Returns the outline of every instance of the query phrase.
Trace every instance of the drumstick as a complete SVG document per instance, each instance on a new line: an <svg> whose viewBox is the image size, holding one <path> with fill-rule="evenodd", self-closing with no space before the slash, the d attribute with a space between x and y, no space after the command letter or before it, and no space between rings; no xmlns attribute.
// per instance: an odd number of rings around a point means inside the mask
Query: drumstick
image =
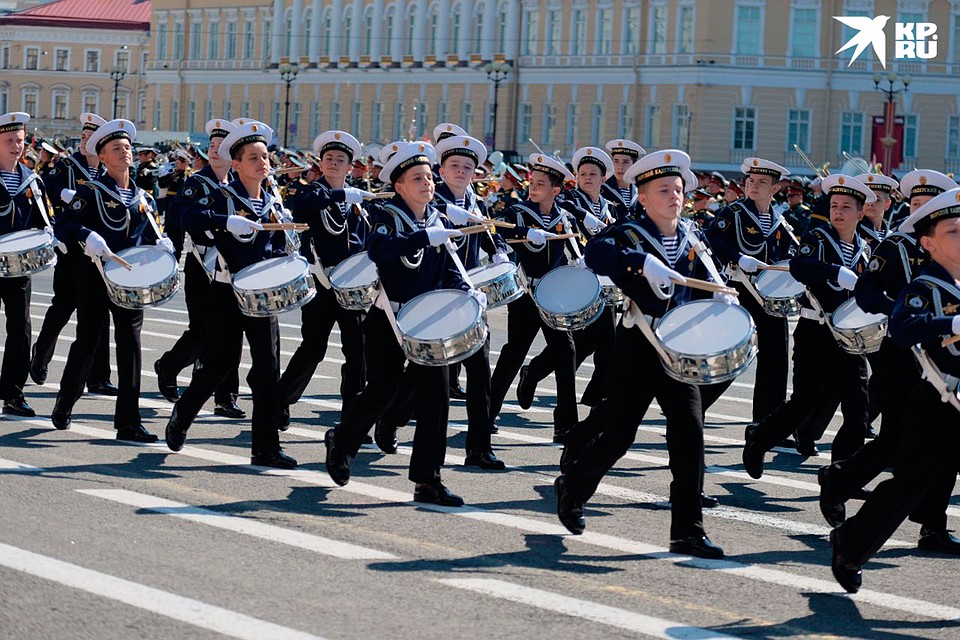
<svg viewBox="0 0 960 640"><path fill-rule="evenodd" d="M758 269L763 270L786 272L790 270L788 265L773 265L759 266L758 264Z"/></svg>
<svg viewBox="0 0 960 640"><path fill-rule="evenodd" d="M132 270L132 265L121 257L111 253L112 254L105 254L105 257L121 265L125 269L129 271Z"/></svg>
<svg viewBox="0 0 960 640"><path fill-rule="evenodd" d="M677 284L691 288L718 293L722 293L735 296L740 295L737 290L727 286L704 280L692 278L685 278L685 282L673 281Z"/></svg>
<svg viewBox="0 0 960 640"><path fill-rule="evenodd" d="M492 224L483 223L475 226L465 227L458 230L464 235L469 235L483 232L491 228Z"/></svg>
<svg viewBox="0 0 960 640"><path fill-rule="evenodd" d="M563 234L552 236L547 237L546 240L562 240L579 237L579 233L566 233L568 234ZM521 243L527 243L531 241L527 239L510 239L505 242L512 244Z"/></svg>
<svg viewBox="0 0 960 640"><path fill-rule="evenodd" d="M395 194L394 192L390 192L384 191L386 192L382 192L376 193L371 196L364 196L364 200L381 199L387 199L392 198Z"/></svg>
<svg viewBox="0 0 960 640"><path fill-rule="evenodd" d="M261 225L264 231L305 231L309 230L309 225L305 223L285 222L281 223L262 223Z"/></svg>
<svg viewBox="0 0 960 640"><path fill-rule="evenodd" d="M518 227L516 224L495 220L489 219L489 223L497 227L510 229Z"/></svg>
<svg viewBox="0 0 960 640"><path fill-rule="evenodd" d="M960 335L956 335L946 338L945 337L941 343L941 347L946 347L956 343L960 341Z"/></svg>

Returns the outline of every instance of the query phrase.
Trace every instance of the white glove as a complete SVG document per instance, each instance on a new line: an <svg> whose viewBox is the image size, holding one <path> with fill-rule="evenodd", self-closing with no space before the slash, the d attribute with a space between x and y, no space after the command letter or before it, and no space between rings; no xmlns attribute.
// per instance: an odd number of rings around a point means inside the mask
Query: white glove
<svg viewBox="0 0 960 640"><path fill-rule="evenodd" d="M175 249L173 242L169 238L165 237L161 237L156 241L155 246L174 255Z"/></svg>
<svg viewBox="0 0 960 640"><path fill-rule="evenodd" d="M653 254L647 254L642 269L642 274L652 286L659 288L665 288L669 286L673 283L683 284L687 281L683 276L674 270L668 267Z"/></svg>
<svg viewBox="0 0 960 640"><path fill-rule="evenodd" d="M345 203L352 205L361 203L366 198L374 197L373 193L360 189L352 187L344 187L345 197Z"/></svg>
<svg viewBox="0 0 960 640"><path fill-rule="evenodd" d="M845 267L840 267L837 278L838 284L844 289L850 291L854 290L858 277L856 273Z"/></svg>
<svg viewBox="0 0 960 640"><path fill-rule="evenodd" d="M952 322L952 332L957 335L960 335L960 315L953 317Z"/></svg>
<svg viewBox="0 0 960 640"><path fill-rule="evenodd" d="M576 267L579 268L586 269L587 267L585 260L583 257L579 257L581 258L577 258L572 264Z"/></svg>
<svg viewBox="0 0 960 640"><path fill-rule="evenodd" d="M584 217L583 222L587 229L592 232L596 232L604 226L600 219L588 212Z"/></svg>
<svg viewBox="0 0 960 640"><path fill-rule="evenodd" d="M91 231L86 238L84 245L84 251L87 256L93 258L112 254L104 238L97 233Z"/></svg>
<svg viewBox="0 0 960 640"><path fill-rule="evenodd" d="M471 222L476 223L483 223L486 219L470 212L463 208L453 204L447 204L444 216L457 226L464 226Z"/></svg>
<svg viewBox="0 0 960 640"><path fill-rule="evenodd" d="M480 306L481 312L485 311L487 307L487 297L485 293L477 289L473 289L469 291L471 296L477 301Z"/></svg>
<svg viewBox="0 0 960 640"><path fill-rule="evenodd" d="M492 256L491 260L492 264L500 264L510 262L510 258L506 254L501 252L497 252Z"/></svg>
<svg viewBox="0 0 960 640"><path fill-rule="evenodd" d="M720 292L715 292L713 296L714 299L722 302L729 305L738 305L739 303L737 297L731 294Z"/></svg>
<svg viewBox="0 0 960 640"><path fill-rule="evenodd" d="M52 238L55 236L53 228L49 226L45 226L43 230L46 234L47 234Z"/></svg>
<svg viewBox="0 0 960 640"><path fill-rule="evenodd" d="M227 231L236 235L247 235L257 231L263 230L263 226L254 221L238 215L229 215L227 221Z"/></svg>
<svg viewBox="0 0 960 640"><path fill-rule="evenodd" d="M746 273L755 273L760 268L770 266L765 263L750 256L742 254L738 261L739 268Z"/></svg>
<svg viewBox="0 0 960 640"><path fill-rule="evenodd" d="M428 237L428 242L430 246L437 247L443 244L448 240L452 238L459 237L463 235L459 230L446 228L437 226L432 226L425 229Z"/></svg>
<svg viewBox="0 0 960 640"><path fill-rule="evenodd" d="M65 188L61 190L60 196L62 201L66 204L70 204L75 196L77 191Z"/></svg>
<svg viewBox="0 0 960 640"><path fill-rule="evenodd" d="M526 239L536 245L542 245L546 243L547 239L553 235L541 229L535 228L529 228L526 234Z"/></svg>

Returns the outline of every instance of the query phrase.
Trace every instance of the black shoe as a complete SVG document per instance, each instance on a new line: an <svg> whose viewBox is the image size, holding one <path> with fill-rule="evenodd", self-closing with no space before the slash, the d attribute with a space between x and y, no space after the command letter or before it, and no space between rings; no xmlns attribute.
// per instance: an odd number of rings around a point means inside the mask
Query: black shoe
<svg viewBox="0 0 960 640"><path fill-rule="evenodd" d="M797 434L795 434L795 449L801 456L812 457L819 455L819 450L816 445L815 441L803 439Z"/></svg>
<svg viewBox="0 0 960 640"><path fill-rule="evenodd" d="M166 426L165 433L166 444L170 450L177 452L181 450L185 442L187 433L188 426L182 423L178 415L177 407L175 406Z"/></svg>
<svg viewBox="0 0 960 640"><path fill-rule="evenodd" d="M716 497L708 495L701 491L700 497L701 507L710 509L715 508L719 506L719 501Z"/></svg>
<svg viewBox="0 0 960 640"><path fill-rule="evenodd" d="M464 462L464 466L475 467L487 470L505 470L505 463L498 459L492 450L476 452L478 451L468 452Z"/></svg>
<svg viewBox="0 0 960 640"><path fill-rule="evenodd" d="M71 420L71 412L67 410L60 410L55 407L51 415L51 419L54 427L59 430L67 430L70 428Z"/></svg>
<svg viewBox="0 0 960 640"><path fill-rule="evenodd" d="M371 445L375 443L373 437L368 433L364 435L364 436L361 442L362 445ZM340 424L338 423L334 425L334 430Z"/></svg>
<svg viewBox="0 0 960 640"><path fill-rule="evenodd" d="M26 401L24 397L20 397L4 401L2 411L3 414L12 415L30 418L37 416L35 412Z"/></svg>
<svg viewBox="0 0 960 640"><path fill-rule="evenodd" d="M496 423L492 423L490 427L490 432L493 436L494 435L499 433L499 428Z"/></svg>
<svg viewBox="0 0 960 640"><path fill-rule="evenodd" d="M281 449L274 452L266 453L253 453L251 457L251 464L257 466L263 466L284 469L295 469L298 465L297 460L286 454Z"/></svg>
<svg viewBox="0 0 960 640"><path fill-rule="evenodd" d="M164 398L170 402L177 402L180 396L176 376L167 375L162 369L159 360L154 362L154 369L157 376L158 387L161 394Z"/></svg>
<svg viewBox="0 0 960 640"><path fill-rule="evenodd" d="M675 554L686 555L709 559L721 559L725 556L722 548L715 544L705 535L694 535L688 537L670 541L669 551Z"/></svg>
<svg viewBox="0 0 960 640"><path fill-rule="evenodd" d="M569 428L555 428L553 436L553 443L559 444L563 444L566 442L566 438Z"/></svg>
<svg viewBox="0 0 960 640"><path fill-rule="evenodd" d="M764 456L765 452L758 447L755 442L755 436L756 424L749 424L745 430L745 443L742 455L742 461L745 469L749 476L754 479L759 479L763 476Z"/></svg>
<svg viewBox="0 0 960 640"><path fill-rule="evenodd" d="M278 430L283 432L287 431L290 427L290 415L289 406L288 406L278 411L277 420L277 426Z"/></svg>
<svg viewBox="0 0 960 640"><path fill-rule="evenodd" d="M416 483L413 499L415 502L419 502L451 507L459 507L464 505L464 500L459 496L453 493L439 481L429 483Z"/></svg>
<svg viewBox="0 0 960 640"><path fill-rule="evenodd" d="M861 587L862 583L862 572L858 566L850 562L839 552L837 536L838 530L835 529L830 532L830 541L833 548L831 568L834 576L836 580L845 591L849 593L857 593Z"/></svg>
<svg viewBox="0 0 960 640"><path fill-rule="evenodd" d="M88 393L92 394L115 397L118 395L118 388L109 381L93 384L92 385L88 384L87 389Z"/></svg>
<svg viewBox="0 0 960 640"><path fill-rule="evenodd" d="M557 515L559 520L569 532L575 535L580 535L584 532L586 525L583 509L583 504L575 501L569 494L566 487L564 476L559 476L554 483L557 499Z"/></svg>
<svg viewBox="0 0 960 640"><path fill-rule="evenodd" d="M237 405L235 401L231 401L226 404L217 404L214 410L214 414L218 416L234 419L242 419L246 418L246 414L244 410Z"/></svg>
<svg viewBox="0 0 960 640"><path fill-rule="evenodd" d="M466 400L466 391L457 383L453 383L450 387L449 395L450 399L461 400Z"/></svg>
<svg viewBox="0 0 960 640"><path fill-rule="evenodd" d="M604 398L595 393L585 392L581 399L580 404L592 408L594 408L600 404L604 399Z"/></svg>
<svg viewBox="0 0 960 640"><path fill-rule="evenodd" d="M334 442L334 429L328 429L324 437L326 448L325 463L327 471L333 481L339 486L344 486L350 481L350 466L351 462L349 458L340 454L336 448Z"/></svg>
<svg viewBox="0 0 960 640"><path fill-rule="evenodd" d="M831 483L830 479L831 467L828 465L820 468L817 473L818 483L821 487L819 501L819 507L824 518L831 527L838 527L846 520L845 501L839 497L830 485Z"/></svg>
<svg viewBox="0 0 960 640"><path fill-rule="evenodd" d="M116 439L121 441L125 441L145 443L153 443L158 441L158 436L149 432L141 424L136 424L123 427L117 430Z"/></svg>
<svg viewBox="0 0 960 640"><path fill-rule="evenodd" d="M872 490L865 488L860 488L851 493L850 499L864 501L868 499L872 492Z"/></svg>
<svg viewBox="0 0 960 640"><path fill-rule="evenodd" d="M520 407L525 410L531 407L535 396L536 386L530 378L529 373L529 365L523 365L520 369L517 390L517 400Z"/></svg>
<svg viewBox="0 0 960 640"><path fill-rule="evenodd" d="M29 374L34 383L38 385L43 385L47 379L48 373L48 367L40 363L37 359L37 346L35 343L32 348L32 355L29 367Z"/></svg>
<svg viewBox="0 0 960 640"><path fill-rule="evenodd" d="M397 429L388 425L382 421L377 421L374 431L374 441L381 451L388 454L393 454L397 453L398 447Z"/></svg>
<svg viewBox="0 0 960 640"><path fill-rule="evenodd" d="M935 529L928 527L922 527L918 544L918 548L929 551L954 555L960 555L960 540L951 534L951 530L941 529Z"/></svg>

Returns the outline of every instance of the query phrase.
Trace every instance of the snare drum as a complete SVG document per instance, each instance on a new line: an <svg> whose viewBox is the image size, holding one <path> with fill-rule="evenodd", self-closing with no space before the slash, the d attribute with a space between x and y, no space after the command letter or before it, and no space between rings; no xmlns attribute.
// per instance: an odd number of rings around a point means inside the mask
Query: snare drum
<svg viewBox="0 0 960 640"><path fill-rule="evenodd" d="M845 352L853 354L866 354L878 351L887 331L887 316L882 314L874 314L863 311L857 304L855 298L850 298L838 307L830 317L830 321L840 346Z"/></svg>
<svg viewBox="0 0 960 640"><path fill-rule="evenodd" d="M676 380L699 385L714 384L733 380L748 368L757 354L755 326L749 312L737 305L731 305L715 300L697 300L679 306L666 313L657 325L656 334L669 361L663 363L667 375Z"/></svg>
<svg viewBox="0 0 960 640"><path fill-rule="evenodd" d="M299 308L308 302L317 294L307 261L299 256L286 256L264 260L249 266L239 271L233 278L232 285L242 313L251 317L266 317Z"/></svg>
<svg viewBox="0 0 960 640"><path fill-rule="evenodd" d="M162 304L170 300L180 288L181 282L176 259L171 253L154 246L138 246L119 251L116 255L133 266L129 271L117 262L108 261L104 264L103 273L107 286L108 296L116 305L126 309L138 310Z"/></svg>
<svg viewBox="0 0 960 640"><path fill-rule="evenodd" d="M472 269L468 273L475 287L487 295L487 308L491 309L508 304L522 296L526 291L526 282L521 268L510 262L495 264L490 264Z"/></svg>
<svg viewBox="0 0 960 640"><path fill-rule="evenodd" d="M349 310L365 311L370 308L376 298L379 287L379 278L376 266L370 259L366 252L360 252L349 257L339 263L329 274L329 280L335 296L342 308Z"/></svg>
<svg viewBox="0 0 960 640"><path fill-rule="evenodd" d="M11 233L0 236L0 277L7 278L29 276L42 271L56 264L57 259L55 249L57 241L42 229L30 229Z"/></svg>
<svg viewBox="0 0 960 640"><path fill-rule="evenodd" d="M533 297L541 317L547 325L554 329L572 331L585 328L599 317L604 307L600 282L597 276L590 270L574 266L561 266L549 272L536 285Z"/></svg>
<svg viewBox="0 0 960 640"><path fill-rule="evenodd" d="M771 316L787 318L798 316L801 308L800 299L805 291L805 286L792 277L788 271L764 270L754 281L754 286L762 299L764 311ZM783 266L789 265L789 260L775 264Z"/></svg>
<svg viewBox="0 0 960 640"><path fill-rule="evenodd" d="M415 363L428 366L442 366L456 363L466 359L482 348L487 336L487 327L483 320L480 305L469 293L458 290L444 289L421 294L402 306L397 316L397 323L401 336L401 346L407 358Z"/></svg>
<svg viewBox="0 0 960 640"><path fill-rule="evenodd" d="M621 307L625 298L622 290L614 284L612 280L606 276L597 276L600 282L603 300L605 304L615 310Z"/></svg>

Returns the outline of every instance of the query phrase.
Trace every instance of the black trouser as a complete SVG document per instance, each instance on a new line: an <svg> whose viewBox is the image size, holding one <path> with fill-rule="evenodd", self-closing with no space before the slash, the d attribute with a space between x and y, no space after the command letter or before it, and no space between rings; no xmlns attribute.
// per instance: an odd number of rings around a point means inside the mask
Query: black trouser
<svg viewBox="0 0 960 640"><path fill-rule="evenodd" d="M85 263L89 263L90 259L82 254L74 252L63 253L57 248L58 263L54 268L51 303L44 316L38 336L34 344L35 349L34 358L39 366L47 367L53 357L59 335L78 306L78 300L84 293L80 285L79 273ZM109 319L103 326L98 347L95 353L88 380L88 385L103 383L110 381L109 342Z"/></svg>
<svg viewBox="0 0 960 640"><path fill-rule="evenodd" d="M4 352L0 369L0 400L15 400L23 397L23 388L26 382L29 368L29 355L31 335L30 301L31 295L31 280L28 276L12 278L0 278L0 301L5 317L5 331Z"/></svg>
<svg viewBox="0 0 960 640"><path fill-rule="evenodd" d="M502 348L491 382L490 420L494 421L499 414L504 400L538 332L542 330L548 347L552 354L557 387L557 404L554 410L554 428L556 432L565 432L578 421L575 381L576 357L572 333L549 328L541 319L531 296L525 295L508 305L507 342Z"/></svg>
<svg viewBox="0 0 960 640"><path fill-rule="evenodd" d="M594 372L584 392L584 398L598 401L606 396L606 386L610 359L615 338L616 318L613 309L607 305L598 318L584 329L571 332L575 346L576 366L577 370L588 356L594 355ZM532 359L528 366L527 376L535 385L552 373L556 358L549 344L543 351Z"/></svg>
<svg viewBox="0 0 960 640"><path fill-rule="evenodd" d="M960 456L960 414L951 404L943 403L932 385L924 381L914 386L904 414L906 422L892 477L881 483L872 493L858 513L837 529L837 545L840 552L853 563L861 565L871 558L931 491L940 491L945 485L945 477L949 477L952 483L956 478Z"/></svg>
<svg viewBox="0 0 960 640"><path fill-rule="evenodd" d="M427 483L439 481L445 456L449 393L448 367L444 366L423 366L411 362L404 366L407 361L385 314L379 308L371 308L363 322L364 351L367 365L367 384L348 410L343 413L341 424L335 430L335 446L347 456L355 456L369 430L384 413L398 392L402 378L409 377L413 387L416 424L408 478L415 483Z"/></svg>
<svg viewBox="0 0 960 640"><path fill-rule="evenodd" d="M327 289L316 282L317 293L313 299L301 308L301 343L287 365L279 381L278 405L281 410L298 401L306 389L319 364L325 357L329 338L334 324L339 325L344 363L341 367L340 393L342 400L341 416L364 387L364 363L363 338L361 330L362 312L346 310L338 302L332 289Z"/></svg>
<svg viewBox="0 0 960 640"><path fill-rule="evenodd" d="M666 435L672 481L670 487L672 517L670 534L671 540L704 534L700 496L703 484L704 464L703 426L700 392L695 385L679 382L666 375L660 358L638 328L625 328L621 325L617 329L610 373L610 385L607 399L591 411L587 419L568 432L563 456L565 481L570 494L576 501L585 502L592 497L602 479L634 443L638 428L652 400L656 398L666 418Z"/></svg>
<svg viewBox="0 0 960 640"><path fill-rule="evenodd" d="M115 330L118 394L114 417L114 428L119 429L141 424L139 405L142 360L141 353L141 333L143 321L143 310L123 309L110 301L102 277L93 263L89 261L78 266L77 284L83 294L78 299L76 337L69 351L54 410L70 412L82 393L84 382L88 379L96 350L100 342L104 326L112 315Z"/></svg>
<svg viewBox="0 0 960 640"><path fill-rule="evenodd" d="M794 333L793 372L793 392L790 398L758 423L755 433L755 442L763 451L768 451L809 422L825 404L829 404L834 393L839 393L843 423L833 442L831 452L832 460L842 460L851 456L864 442L868 412L866 359L862 356L845 353L839 346L827 326L806 318L801 318Z"/></svg>
<svg viewBox="0 0 960 640"><path fill-rule="evenodd" d="M735 283L735 288L740 291L739 300L741 306L749 312L755 323L758 350L752 409L752 421L758 422L770 414L787 399L789 329L787 319L769 315L742 283Z"/></svg>
<svg viewBox="0 0 960 640"><path fill-rule="evenodd" d="M159 358L158 366L166 375L175 376L187 367L196 363L205 345L206 325L206 309L211 283L209 276L195 255L187 255L184 266L184 294L188 315L188 327L172 347ZM228 373L221 383L217 385L214 396L217 405L228 405L235 401L239 392L239 371L235 369ZM238 336L235 346L238 356L242 352L242 336Z"/></svg>
<svg viewBox="0 0 960 640"><path fill-rule="evenodd" d="M240 363L241 351L236 348L245 335L249 344L252 364L246 379L253 397L252 434L252 450L255 455L274 453L280 449L275 410L279 375L279 325L276 316L264 317L249 317L242 314L230 284L215 281L210 285L206 315L205 347L195 368L190 384L181 396L174 409L181 424L189 426L216 388L231 371L236 371Z"/></svg>

